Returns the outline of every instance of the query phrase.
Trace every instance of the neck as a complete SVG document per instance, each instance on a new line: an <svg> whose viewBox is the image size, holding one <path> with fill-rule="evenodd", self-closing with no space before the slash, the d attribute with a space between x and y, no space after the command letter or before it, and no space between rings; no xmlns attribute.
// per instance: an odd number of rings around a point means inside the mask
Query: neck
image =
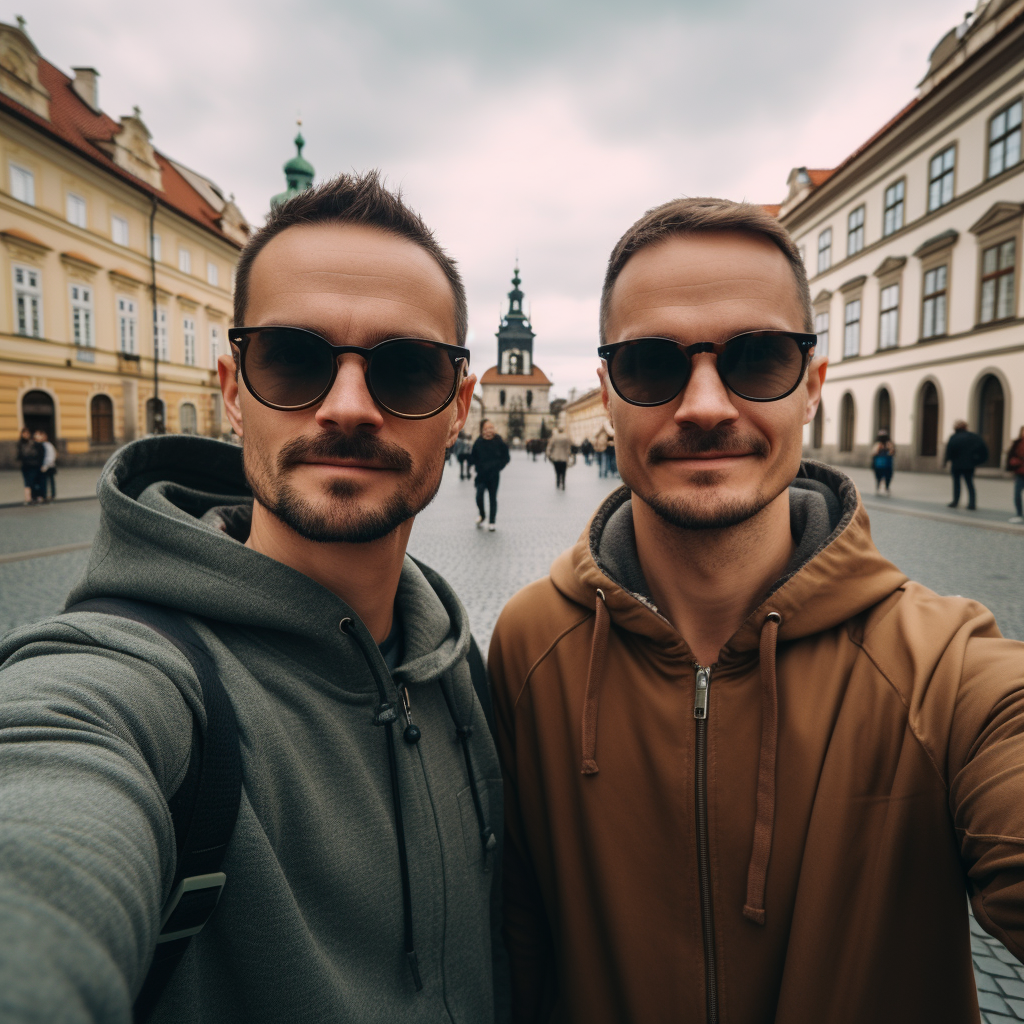
<svg viewBox="0 0 1024 1024"><path fill-rule="evenodd" d="M394 603L407 545L413 522L412 517L382 539L365 543L318 543L301 537L258 502L254 502L252 524L247 546L310 577L348 604L363 622L377 643L383 642L391 631Z"/></svg>
<svg viewBox="0 0 1024 1024"><path fill-rule="evenodd" d="M636 543L640 564L652 596L661 613L681 632L699 664L709 666L716 662L720 651L786 568L795 548L790 529L788 487L756 516L736 526L720 530L686 530L670 525L634 493L632 503Z"/></svg>

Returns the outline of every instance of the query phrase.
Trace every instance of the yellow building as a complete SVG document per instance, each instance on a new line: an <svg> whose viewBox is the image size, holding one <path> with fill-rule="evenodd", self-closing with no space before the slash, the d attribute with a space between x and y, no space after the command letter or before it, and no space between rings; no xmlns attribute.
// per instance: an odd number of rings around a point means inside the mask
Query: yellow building
<svg viewBox="0 0 1024 1024"><path fill-rule="evenodd" d="M209 180L154 150L138 109L116 122L99 109L96 70L76 67L71 78L39 56L20 19L18 26L0 24L0 465L10 466L20 428L44 428L56 442L63 463L102 462L116 445L159 429L219 436L226 431L215 369L217 355L227 350L227 330L231 323L234 266L250 229L236 205Z"/></svg>
<svg viewBox="0 0 1024 1024"><path fill-rule="evenodd" d="M578 446L585 440L594 440L607 418L607 414L604 408L601 395L601 388L597 387L578 397L573 397L565 406L562 412L564 419L564 425L572 443Z"/></svg>

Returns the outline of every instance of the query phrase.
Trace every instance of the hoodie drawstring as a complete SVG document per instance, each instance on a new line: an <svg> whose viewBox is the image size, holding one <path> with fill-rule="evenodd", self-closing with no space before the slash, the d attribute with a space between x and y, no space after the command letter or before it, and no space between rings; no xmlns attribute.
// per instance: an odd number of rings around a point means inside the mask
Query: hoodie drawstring
<svg viewBox="0 0 1024 1024"><path fill-rule="evenodd" d="M412 902L407 853L393 727L397 714L395 705L387 700L387 691L373 656L359 632L352 628L353 620L346 616L339 624L340 629L357 643L375 681L380 702L375 710L374 724L384 726L388 755L398 848L402 893L405 953L416 990L421 991L423 987L413 940Z"/></svg>
<svg viewBox="0 0 1024 1024"><path fill-rule="evenodd" d="M776 763L778 728L778 699L776 673L776 650L778 634L782 619L778 612L769 612L763 623L760 640L760 656L762 728L754 831L751 858L749 862L746 901L742 913L749 921L764 926L766 876L770 857L774 825L776 782Z"/></svg>
<svg viewBox="0 0 1024 1024"><path fill-rule="evenodd" d="M601 678L602 680L609 635L610 618L605 601L605 593L600 589L596 589L597 598L595 606L595 624L582 713L582 757L581 774L588 775L598 773L599 769L596 759L596 738Z"/></svg>

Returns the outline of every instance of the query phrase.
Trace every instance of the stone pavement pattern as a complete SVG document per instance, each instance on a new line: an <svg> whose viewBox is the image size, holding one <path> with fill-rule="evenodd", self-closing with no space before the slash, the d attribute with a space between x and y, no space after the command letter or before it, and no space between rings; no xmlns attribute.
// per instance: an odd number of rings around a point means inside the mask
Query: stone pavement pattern
<svg viewBox="0 0 1024 1024"><path fill-rule="evenodd" d="M457 463L449 465L434 503L419 516L411 535L410 552L442 573L461 596L482 651L486 651L495 622L505 602L524 585L545 575L554 558L577 540L595 507L620 481L599 479L595 465L588 467L581 460L568 471L566 492L555 491L553 466L516 452L499 485L498 531L476 530L475 484L459 480ZM898 474L893 485L892 511L887 511L885 499L873 499L870 472L853 470L852 475L869 501L873 537L880 550L911 577L940 593L968 595L991 608L1004 635L1024 640L1024 531L1000 532L975 525L964 511L950 521L893 513L915 501L924 509L945 515L949 478ZM85 550L15 561L6 560L18 553L89 541L95 531L100 510L94 499L31 507L0 508L0 632L58 611L68 590L88 562ZM990 1024L1024 1019L1024 967L999 943L986 935L971 917L972 946L983 1019ZM1009 500L1009 483L992 479L979 488L979 505L1004 523ZM82 470L76 489L86 495L94 489L97 470ZM5 492L0 478L0 505Z"/></svg>

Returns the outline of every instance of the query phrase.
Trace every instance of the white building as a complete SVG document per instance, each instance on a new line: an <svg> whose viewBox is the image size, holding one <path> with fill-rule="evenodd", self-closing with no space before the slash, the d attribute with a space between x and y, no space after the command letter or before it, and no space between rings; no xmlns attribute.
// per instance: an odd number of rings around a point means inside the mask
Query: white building
<svg viewBox="0 0 1024 1024"><path fill-rule="evenodd" d="M973 14L939 41L916 97L872 138L832 171L793 169L785 202L775 211L800 247L808 268L817 330L830 362L818 417L805 433L806 454L841 464L866 464L877 429L888 428L898 448L897 467L922 470L940 470L944 441L956 419L964 419L987 440L993 473L1024 422L1024 325L1020 268L1024 211L1024 163L1021 158L1022 106L1024 99L1024 0L981 0Z"/></svg>

